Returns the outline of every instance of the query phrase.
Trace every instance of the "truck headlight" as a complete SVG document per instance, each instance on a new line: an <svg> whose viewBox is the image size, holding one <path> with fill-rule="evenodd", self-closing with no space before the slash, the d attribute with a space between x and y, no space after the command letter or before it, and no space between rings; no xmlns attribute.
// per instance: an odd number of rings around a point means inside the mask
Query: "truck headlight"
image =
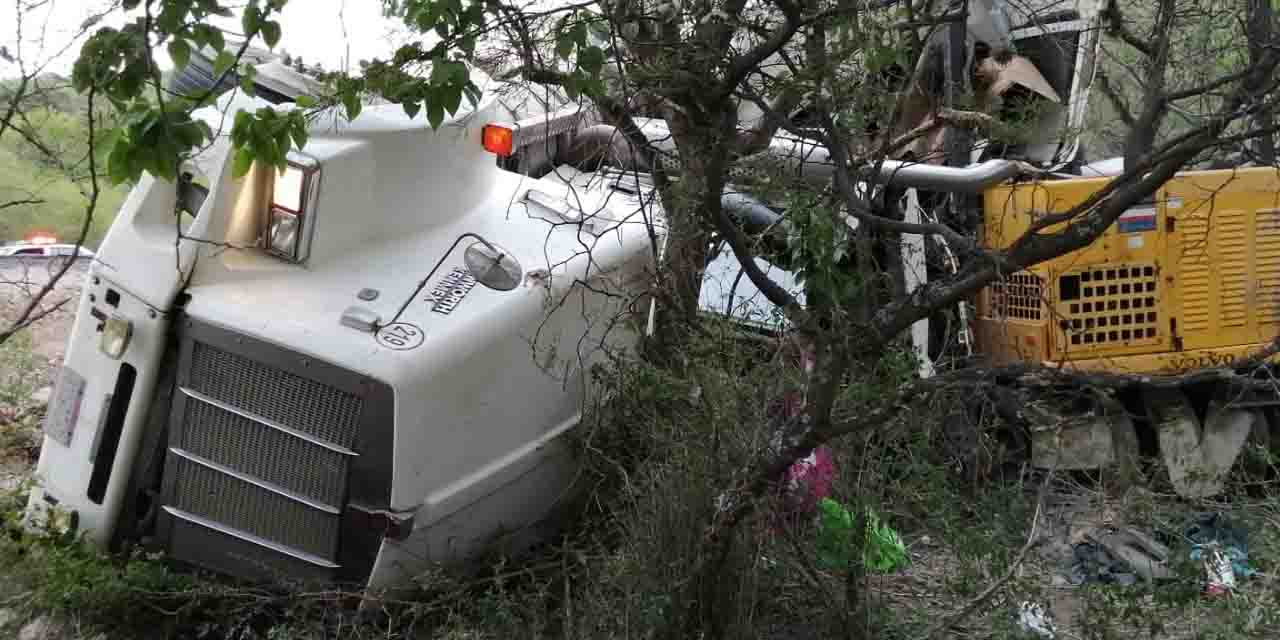
<svg viewBox="0 0 1280 640"><path fill-rule="evenodd" d="M314 209L314 202L319 180L319 165L313 160L296 153L290 153L288 166L283 173L274 173L274 182L271 201L267 216L263 237L264 248L269 252L293 262L305 261L308 251L306 231L311 227L310 217Z"/></svg>
<svg viewBox="0 0 1280 640"><path fill-rule="evenodd" d="M113 359L119 359L127 349L131 338L132 328L131 321L120 316L112 316L105 321L100 340L100 349L104 354Z"/></svg>
<svg viewBox="0 0 1280 640"><path fill-rule="evenodd" d="M298 215L273 207L271 213L267 236L268 248L272 251L292 258L297 255L297 243L299 236L299 229L300 221Z"/></svg>

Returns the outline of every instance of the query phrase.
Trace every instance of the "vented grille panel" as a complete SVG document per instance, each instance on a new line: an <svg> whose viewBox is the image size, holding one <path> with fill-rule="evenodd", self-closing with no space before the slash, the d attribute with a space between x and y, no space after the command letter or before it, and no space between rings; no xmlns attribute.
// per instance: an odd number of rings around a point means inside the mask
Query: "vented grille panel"
<svg viewBox="0 0 1280 640"><path fill-rule="evenodd" d="M1211 320L1210 293L1213 288L1211 269L1209 228L1211 223L1207 216L1200 215L1186 217L1178 221L1182 231L1182 249L1179 261L1180 277L1181 312L1180 322L1188 333L1200 332L1208 328Z"/></svg>
<svg viewBox="0 0 1280 640"><path fill-rule="evenodd" d="M1254 286L1249 280L1250 253L1249 240L1246 236L1244 211L1221 211L1222 215L1215 216L1213 223L1216 227L1218 256L1217 261L1221 276L1221 283L1218 291L1219 297L1221 323L1223 327L1242 327L1246 322L1246 289Z"/></svg>
<svg viewBox="0 0 1280 640"><path fill-rule="evenodd" d="M179 440L181 448L198 456L335 507L342 505L349 464L349 457L211 405L192 398L187 400L184 429Z"/></svg>
<svg viewBox="0 0 1280 640"><path fill-rule="evenodd" d="M222 402L346 448L354 447L362 402L357 396L268 366L199 342L194 345L190 378L193 389Z"/></svg>
<svg viewBox="0 0 1280 640"><path fill-rule="evenodd" d="M1154 265L1101 265L1069 274L1061 278L1059 312L1063 317L1069 346L1114 346L1152 344L1160 339L1158 280Z"/></svg>
<svg viewBox="0 0 1280 640"><path fill-rule="evenodd" d="M1037 321L1042 319L1044 302L1043 281L1037 274L1023 272L1010 275L1001 280L992 283L988 288L991 302L990 313L993 318Z"/></svg>
<svg viewBox="0 0 1280 640"><path fill-rule="evenodd" d="M182 510L280 544L325 558L335 558L340 520L337 515L324 512L239 479L176 456L170 456L170 464L175 465L176 478L174 506Z"/></svg>
<svg viewBox="0 0 1280 640"><path fill-rule="evenodd" d="M228 572L243 577L255 577L264 581L281 582L288 580L323 580L330 577L328 570L264 547L197 524L174 518L172 537L171 554L208 569Z"/></svg>
<svg viewBox="0 0 1280 640"><path fill-rule="evenodd" d="M1280 321L1280 209L1258 210L1255 226L1256 276L1259 303L1257 309L1259 322L1268 323Z"/></svg>

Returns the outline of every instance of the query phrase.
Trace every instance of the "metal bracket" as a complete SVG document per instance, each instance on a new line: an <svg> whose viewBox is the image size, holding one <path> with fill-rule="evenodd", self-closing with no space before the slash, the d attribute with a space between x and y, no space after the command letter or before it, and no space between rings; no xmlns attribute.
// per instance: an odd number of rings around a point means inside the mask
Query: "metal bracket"
<svg viewBox="0 0 1280 640"><path fill-rule="evenodd" d="M414 527L415 513L395 512L381 509L373 510L356 505L349 505L348 508L356 517L364 520L363 524L369 529L380 531L385 539L400 541L408 538Z"/></svg>

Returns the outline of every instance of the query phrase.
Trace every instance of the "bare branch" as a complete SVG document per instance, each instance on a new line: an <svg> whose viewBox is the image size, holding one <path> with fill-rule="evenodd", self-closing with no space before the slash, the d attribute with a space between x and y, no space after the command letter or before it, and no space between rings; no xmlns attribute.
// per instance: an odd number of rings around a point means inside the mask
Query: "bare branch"
<svg viewBox="0 0 1280 640"><path fill-rule="evenodd" d="M42 199L22 199L3 203L0 203L0 210L15 206L43 204L46 201Z"/></svg>
<svg viewBox="0 0 1280 640"><path fill-rule="evenodd" d="M1119 118L1127 128L1132 128L1136 125L1136 121L1125 101L1116 88L1112 85L1109 77L1104 70L1099 69L1096 74L1095 79L1099 88L1110 103Z"/></svg>
<svg viewBox="0 0 1280 640"><path fill-rule="evenodd" d="M1004 574L967 603L963 608L932 627L922 636L922 640L930 640L942 632L949 629L970 615L987 601L1016 575L1029 551L1039 539L1037 533L1040 516L1056 466L1046 473L1038 492L1029 532L1026 541L1015 556Z"/></svg>
<svg viewBox="0 0 1280 640"><path fill-rule="evenodd" d="M90 188L84 216L71 258L64 261L59 268L31 298L8 327L0 332L0 345L33 321L33 315L37 314L41 303L73 265L81 247L89 233L100 193L96 164L95 141L96 134L94 109L97 86L90 86L87 97L88 152Z"/></svg>
<svg viewBox="0 0 1280 640"><path fill-rule="evenodd" d="M1107 27L1108 31L1150 59L1155 56L1155 52L1151 45L1144 39L1131 32L1128 27L1124 18L1120 12L1118 0L1110 0L1102 13L1102 17L1107 20Z"/></svg>

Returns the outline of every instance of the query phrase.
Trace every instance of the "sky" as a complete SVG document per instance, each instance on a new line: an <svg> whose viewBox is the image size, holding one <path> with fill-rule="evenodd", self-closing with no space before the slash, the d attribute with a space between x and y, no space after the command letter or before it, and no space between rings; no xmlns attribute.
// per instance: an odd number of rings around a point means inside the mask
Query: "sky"
<svg viewBox="0 0 1280 640"><path fill-rule="evenodd" d="M283 35L276 48L304 58L308 65L319 62L327 69L341 68L348 58L353 69L357 60L388 56L407 35L399 21L381 18L381 0L291 0L286 6L280 19ZM84 40L80 27L88 17L108 9L113 3L101 0L0 0L0 46L6 47L11 55L21 54L29 70L32 63L46 65L46 71L67 75ZM119 10L103 17L99 25L118 26L128 18ZM0 78L17 76L17 65L0 59ZM157 51L162 68L170 65L167 55ZM239 17L226 23L226 27L239 31ZM38 6L19 15L19 6ZM237 0L230 0L238 7L243 5ZM18 29L22 35L19 48Z"/></svg>

